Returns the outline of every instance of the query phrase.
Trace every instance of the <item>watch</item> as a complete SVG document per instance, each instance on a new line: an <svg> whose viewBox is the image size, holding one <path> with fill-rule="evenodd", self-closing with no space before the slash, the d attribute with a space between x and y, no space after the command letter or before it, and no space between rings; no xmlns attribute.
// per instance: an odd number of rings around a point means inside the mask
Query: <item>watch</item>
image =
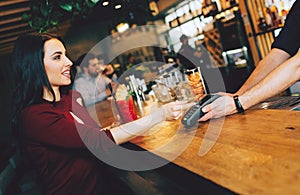
<svg viewBox="0 0 300 195"><path fill-rule="evenodd" d="M233 97L236 108L238 112L239 113L243 113L244 111L244 109L241 104L239 100L238 95L236 95Z"/></svg>

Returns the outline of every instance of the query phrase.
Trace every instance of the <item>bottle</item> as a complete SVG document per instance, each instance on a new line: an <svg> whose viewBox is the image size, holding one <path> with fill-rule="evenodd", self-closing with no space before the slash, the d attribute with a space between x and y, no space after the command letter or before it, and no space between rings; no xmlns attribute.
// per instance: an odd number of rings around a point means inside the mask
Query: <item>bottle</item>
<svg viewBox="0 0 300 195"><path fill-rule="evenodd" d="M215 0L211 2L210 7L210 15L212 16L216 14L216 12L217 14L219 10L218 9L217 3Z"/></svg>
<svg viewBox="0 0 300 195"><path fill-rule="evenodd" d="M190 20L193 16L192 17L192 12L190 8L189 10L186 14L185 12L184 19L186 21Z"/></svg>
<svg viewBox="0 0 300 195"><path fill-rule="evenodd" d="M130 89L134 94L133 96L135 101L136 101L139 106L141 103L141 98L137 85L136 80L134 75L130 75L129 78L129 83Z"/></svg>
<svg viewBox="0 0 300 195"><path fill-rule="evenodd" d="M232 6L236 5L236 0L230 0L230 6Z"/></svg>
<svg viewBox="0 0 300 195"><path fill-rule="evenodd" d="M272 27L273 25L271 13L271 11L269 7L266 7L266 10L265 19L268 26L268 27Z"/></svg>
<svg viewBox="0 0 300 195"><path fill-rule="evenodd" d="M261 8L258 8L258 17L259 15L258 24L258 28L262 31L264 31L268 29L268 25L265 18L264 18Z"/></svg>
<svg viewBox="0 0 300 195"><path fill-rule="evenodd" d="M272 20L273 27L277 27L280 23L278 10L276 4L275 6L274 0L272 0L271 8L270 8Z"/></svg>
<svg viewBox="0 0 300 195"><path fill-rule="evenodd" d="M285 10L284 3L282 0L280 0L280 8L281 10L279 16L280 14L280 23L283 24L284 24L285 20L287 16L288 12L289 11Z"/></svg>
<svg viewBox="0 0 300 195"><path fill-rule="evenodd" d="M221 11L222 10L226 9L226 0L220 0L221 7Z"/></svg>
<svg viewBox="0 0 300 195"><path fill-rule="evenodd" d="M202 12L204 17L208 16L210 10L209 9L209 4L207 0L203 0L205 1L202 1Z"/></svg>
<svg viewBox="0 0 300 195"><path fill-rule="evenodd" d="M230 6L230 0L226 0L225 6L227 7L225 8L229 8Z"/></svg>

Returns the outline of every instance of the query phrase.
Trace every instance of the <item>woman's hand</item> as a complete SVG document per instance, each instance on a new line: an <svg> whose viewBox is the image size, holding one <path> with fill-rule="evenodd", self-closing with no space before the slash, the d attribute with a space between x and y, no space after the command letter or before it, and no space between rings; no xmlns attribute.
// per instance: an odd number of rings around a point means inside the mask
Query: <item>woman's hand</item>
<svg viewBox="0 0 300 195"><path fill-rule="evenodd" d="M179 102L174 102L168 103L164 105L163 104L164 113L165 111L166 120L177 120L186 110L187 109L191 107L191 106L195 104L196 103L187 103L187 101L177 101Z"/></svg>
<svg viewBox="0 0 300 195"><path fill-rule="evenodd" d="M213 118L218 118L223 116L232 114L237 112L233 98L234 95L233 94L225 93L217 93L222 96L221 97L217 99L210 104L209 104L202 109L203 112L206 113L204 116L199 119L199 121L206 121Z"/></svg>

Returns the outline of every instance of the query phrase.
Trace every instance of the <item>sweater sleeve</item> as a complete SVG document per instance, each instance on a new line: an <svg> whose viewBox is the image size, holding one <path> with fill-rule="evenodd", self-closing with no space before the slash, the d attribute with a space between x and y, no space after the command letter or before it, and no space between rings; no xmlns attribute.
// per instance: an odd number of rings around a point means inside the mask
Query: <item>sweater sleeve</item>
<svg viewBox="0 0 300 195"><path fill-rule="evenodd" d="M95 150L102 149L106 150L109 146L110 147L114 145L110 132L102 130L98 127L93 126L85 124L81 124L75 121L71 115L67 116L64 114L55 112L55 110L48 108L44 109L40 106L32 106L23 111L23 124L24 136L28 139L30 139L40 143L57 147L68 148L87 148Z"/></svg>
<svg viewBox="0 0 300 195"><path fill-rule="evenodd" d="M288 53L292 56L294 56L298 51L300 47L299 24L300 26L300 1L296 1L293 5L287 17L285 24L280 33L276 38L272 45L272 48L277 48L282 50Z"/></svg>

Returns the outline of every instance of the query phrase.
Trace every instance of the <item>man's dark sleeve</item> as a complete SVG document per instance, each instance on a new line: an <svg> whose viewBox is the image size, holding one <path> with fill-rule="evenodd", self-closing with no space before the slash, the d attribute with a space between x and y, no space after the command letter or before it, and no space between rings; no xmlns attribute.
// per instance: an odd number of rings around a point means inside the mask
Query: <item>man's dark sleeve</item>
<svg viewBox="0 0 300 195"><path fill-rule="evenodd" d="M272 48L276 48L281 49L293 56L296 54L300 47L300 1L298 0L293 5L286 19L286 20L285 24L280 33L276 38L272 45Z"/></svg>

